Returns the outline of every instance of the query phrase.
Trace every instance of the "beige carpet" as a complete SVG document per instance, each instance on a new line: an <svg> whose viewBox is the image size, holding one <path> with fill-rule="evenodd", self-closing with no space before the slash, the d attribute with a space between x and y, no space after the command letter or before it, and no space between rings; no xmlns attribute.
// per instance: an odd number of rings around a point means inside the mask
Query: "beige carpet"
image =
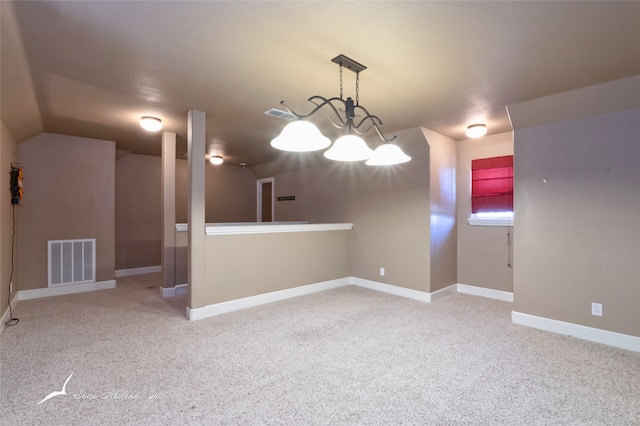
<svg viewBox="0 0 640 426"><path fill-rule="evenodd" d="M19 326L5 328L0 338L0 424L13 425L399 425L640 425L640 354L510 324L511 304L467 295L453 295L432 304L428 304L350 286L194 322L185 319L186 297L163 300L159 295L159 273L119 279L117 289L19 302L14 312L20 320ZM66 395L55 396L38 405L49 393L61 390L67 378Z"/></svg>

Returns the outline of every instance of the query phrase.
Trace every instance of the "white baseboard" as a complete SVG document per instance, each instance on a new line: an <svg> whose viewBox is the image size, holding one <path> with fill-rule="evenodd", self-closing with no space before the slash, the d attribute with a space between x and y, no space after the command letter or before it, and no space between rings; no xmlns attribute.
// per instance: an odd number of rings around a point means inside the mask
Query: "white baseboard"
<svg viewBox="0 0 640 426"><path fill-rule="evenodd" d="M159 265L157 266L152 266L135 268L116 270L115 275L116 278L135 275L139 275L143 274L161 272L163 268Z"/></svg>
<svg viewBox="0 0 640 426"><path fill-rule="evenodd" d="M350 283L357 286L403 297L425 302L431 302L431 294L429 293L387 284L355 277L351 277Z"/></svg>
<svg viewBox="0 0 640 426"><path fill-rule="evenodd" d="M4 324L6 322L10 319L10 310L8 306L7 308L0 319L0 335L5 328ZM14 309L15 309L18 302L20 300L18 296L18 292L15 292L11 298L9 302L13 310Z"/></svg>
<svg viewBox="0 0 640 426"><path fill-rule="evenodd" d="M395 295L420 301L429 303L440 299L456 292L456 284L452 285L434 292L430 293L382 283L355 277L351 277L351 284L365 288Z"/></svg>
<svg viewBox="0 0 640 426"><path fill-rule="evenodd" d="M510 302L513 302L513 293L499 290L491 289L463 284L457 283L457 292L499 300Z"/></svg>
<svg viewBox="0 0 640 426"><path fill-rule="evenodd" d="M312 293L339 287L350 284L369 289L429 303L458 292L458 284L453 284L445 288L429 293L355 277L345 277L345 278L298 287L290 289L258 295L193 309L187 308L187 317L191 320L196 320L229 312ZM170 288L162 289L163 297L170 297L178 294L178 285L175 290ZM462 287L471 294L469 289L475 287L469 286Z"/></svg>
<svg viewBox="0 0 640 426"><path fill-rule="evenodd" d="M512 322L516 324L565 335L576 337L581 339L603 344L633 351L640 352L640 337L633 336L585 326L551 319L518 312L512 310Z"/></svg>
<svg viewBox="0 0 640 426"><path fill-rule="evenodd" d="M431 293L414 290L355 277L351 277L352 284L362 287L399 296L426 302L434 302L449 295L457 293L461 293L484 297L509 302L513 302L513 293L497 290L463 284L453 284L449 286Z"/></svg>
<svg viewBox="0 0 640 426"><path fill-rule="evenodd" d="M431 293L429 293L431 296L431 302L434 302L447 296L457 293L457 284L453 284L449 286Z"/></svg>
<svg viewBox="0 0 640 426"><path fill-rule="evenodd" d="M339 287L350 284L350 277L338 279L293 288L239 299L229 301L193 309L187 308L187 318L192 321L247 308L283 300L290 298L309 294Z"/></svg>
<svg viewBox="0 0 640 426"><path fill-rule="evenodd" d="M187 294L188 290L188 284L178 284L173 287L169 287L167 288L161 287L161 294L163 298L179 296L182 295Z"/></svg>
<svg viewBox="0 0 640 426"><path fill-rule="evenodd" d="M18 300L26 300L54 296L64 295L85 292L99 290L112 289L116 287L116 280L110 280L106 281L60 286L18 291Z"/></svg>

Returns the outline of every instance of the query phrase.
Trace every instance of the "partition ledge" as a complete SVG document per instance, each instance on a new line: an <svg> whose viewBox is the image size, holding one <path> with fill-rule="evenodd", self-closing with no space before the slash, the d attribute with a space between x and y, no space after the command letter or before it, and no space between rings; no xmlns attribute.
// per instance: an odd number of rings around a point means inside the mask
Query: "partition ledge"
<svg viewBox="0 0 640 426"><path fill-rule="evenodd" d="M333 224L279 224L265 225L225 226L206 226L206 233L208 236L219 235L258 234L273 233L300 232L323 231L331 231L350 230L354 227L352 223L337 223Z"/></svg>

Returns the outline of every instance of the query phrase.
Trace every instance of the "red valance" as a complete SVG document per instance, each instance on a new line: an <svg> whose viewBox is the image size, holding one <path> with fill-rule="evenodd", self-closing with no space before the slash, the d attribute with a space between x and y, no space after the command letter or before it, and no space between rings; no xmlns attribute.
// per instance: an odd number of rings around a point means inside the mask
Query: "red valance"
<svg viewBox="0 0 640 426"><path fill-rule="evenodd" d="M487 212L496 212L513 211L513 155L473 160L472 163L472 213Z"/></svg>

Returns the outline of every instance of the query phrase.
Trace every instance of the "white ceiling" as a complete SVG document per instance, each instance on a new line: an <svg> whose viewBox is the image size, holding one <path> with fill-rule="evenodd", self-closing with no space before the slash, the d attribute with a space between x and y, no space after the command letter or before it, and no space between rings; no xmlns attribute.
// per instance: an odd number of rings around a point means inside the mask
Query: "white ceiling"
<svg viewBox="0 0 640 426"><path fill-rule="evenodd" d="M225 156L227 163L254 166L287 157L268 145L287 122L262 114L283 100L299 114L312 110L306 99L313 95L338 96L338 66L330 60L342 53L369 67L360 74L360 103L383 120L382 130L391 137L395 131L420 125L460 141L468 124L487 122L490 134L512 130L504 106L574 89L640 74L640 2L348 2L80 1L14 2L2 1L1 114L3 122L19 143L43 131L116 141L119 150L152 155L160 155L160 134L147 134L137 125L140 115L153 115L162 118L165 128L179 135L178 155L186 151L187 110L206 111L208 152ZM328 137L336 134L321 113L313 120ZM354 96L354 73L344 72L345 96ZM372 133L368 140L372 148L379 142Z"/></svg>

